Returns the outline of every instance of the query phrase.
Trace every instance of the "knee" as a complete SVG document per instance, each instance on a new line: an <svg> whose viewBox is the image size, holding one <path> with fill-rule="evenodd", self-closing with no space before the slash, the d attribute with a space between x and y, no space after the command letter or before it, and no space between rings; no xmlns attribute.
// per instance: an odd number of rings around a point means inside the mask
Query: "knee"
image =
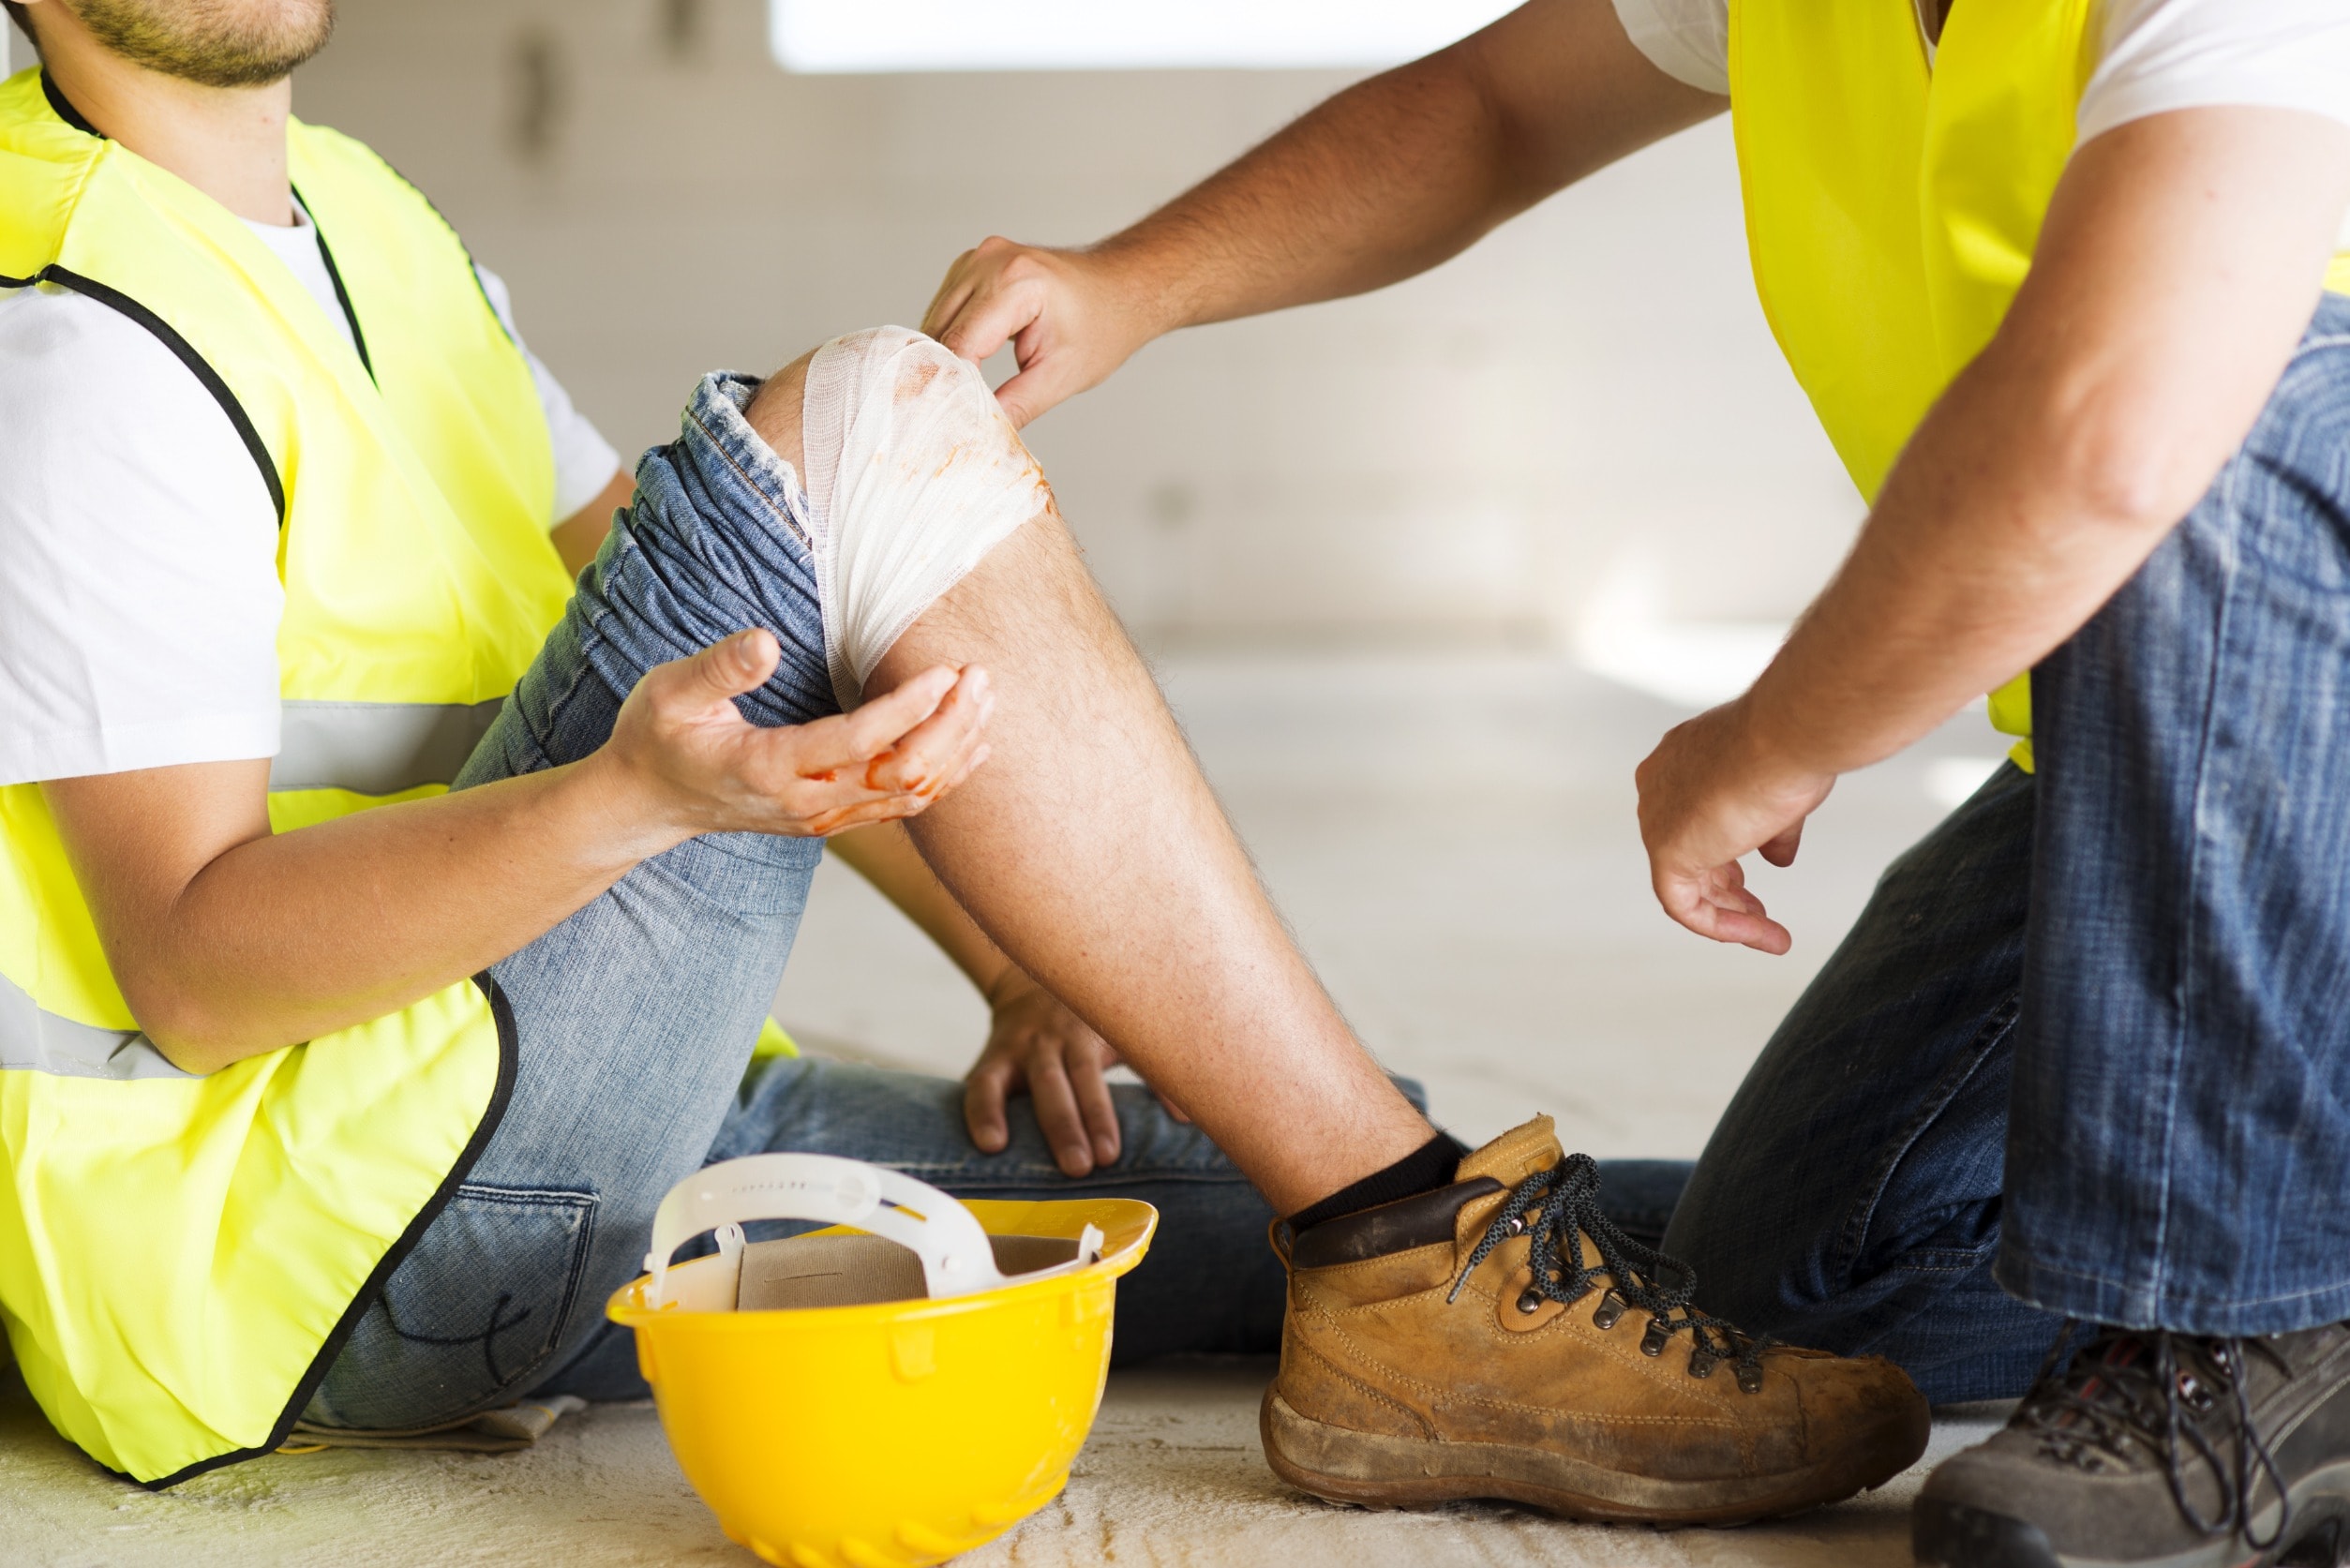
<svg viewBox="0 0 2350 1568"><path fill-rule="evenodd" d="M883 656L906 629L1013 531L1052 510L1051 488L977 369L929 338L901 327L881 327L834 339L776 374L746 411L754 431L796 470L810 504L816 571L833 684L844 706L853 706Z"/></svg>
<svg viewBox="0 0 2350 1568"><path fill-rule="evenodd" d="M820 350L808 351L765 381L745 410L745 419L769 448L804 478L806 458L802 417L809 366Z"/></svg>

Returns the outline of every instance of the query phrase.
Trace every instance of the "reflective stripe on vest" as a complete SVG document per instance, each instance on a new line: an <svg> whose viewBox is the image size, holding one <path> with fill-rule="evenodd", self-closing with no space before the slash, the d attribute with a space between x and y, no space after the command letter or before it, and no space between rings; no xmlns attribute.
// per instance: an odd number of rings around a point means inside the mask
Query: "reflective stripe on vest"
<svg viewBox="0 0 2350 1568"><path fill-rule="evenodd" d="M284 486L277 567L285 596L276 634L284 747L271 767L270 822L281 833L447 784L561 612L570 586L546 533L553 500L551 447L529 366L486 303L465 247L423 198L365 148L326 129L289 124L289 169L332 259L369 358L243 222L175 177L53 112L30 70L0 84L0 279L66 276L166 340ZM103 1466L157 1486L277 1447L382 1281L449 1198L495 1127L516 1064L512 1020L486 981L457 981L395 1012L197 1077L173 1070L141 1033L114 978L39 785L0 785L0 1318L26 1385L56 1428Z"/></svg>
<svg viewBox="0 0 2350 1568"><path fill-rule="evenodd" d="M496 717L503 700L471 704L403 704L355 702L288 701L282 705L280 751L271 763L268 787L273 791L343 790L365 796L390 796L428 784L451 784Z"/></svg>
<svg viewBox="0 0 2350 1568"><path fill-rule="evenodd" d="M1913 0L1737 0L1729 8L1729 93L1753 271L1771 327L1857 486L1871 502L1901 447L1952 379L1991 340L2029 267L2042 222L2076 140L2076 107L2094 60L2094 0L1966 0L1952 6L1930 58ZM2029 735L2028 683L2021 676L1992 696L1993 721L2010 734ZM2326 286L2350 292L2350 251L2335 256Z"/></svg>
<svg viewBox="0 0 2350 1568"><path fill-rule="evenodd" d="M123 1081L155 1078L187 1078L190 1076L171 1064L141 1031L107 1029L82 1023L41 1009L28 993L0 975L0 1070L25 1070L62 1076Z"/></svg>

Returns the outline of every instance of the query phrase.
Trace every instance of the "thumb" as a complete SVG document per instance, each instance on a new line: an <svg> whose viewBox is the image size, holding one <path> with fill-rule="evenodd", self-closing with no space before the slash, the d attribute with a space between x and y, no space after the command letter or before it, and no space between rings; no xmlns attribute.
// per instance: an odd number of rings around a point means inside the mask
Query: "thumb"
<svg viewBox="0 0 2350 1568"><path fill-rule="evenodd" d="M995 396L1004 413L1015 429L1023 429L1061 399L1057 390L1048 388L1043 368L1023 369L996 389Z"/></svg>
<svg viewBox="0 0 2350 1568"><path fill-rule="evenodd" d="M780 647L772 634L762 628L753 628L717 642L672 666L677 672L673 679L677 697L696 706L711 706L758 688L774 671L780 660Z"/></svg>

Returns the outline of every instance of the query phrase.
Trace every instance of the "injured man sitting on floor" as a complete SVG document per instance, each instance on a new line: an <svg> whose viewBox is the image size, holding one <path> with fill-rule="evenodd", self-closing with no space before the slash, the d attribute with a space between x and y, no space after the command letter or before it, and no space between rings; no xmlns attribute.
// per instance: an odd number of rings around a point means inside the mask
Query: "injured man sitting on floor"
<svg viewBox="0 0 2350 1568"><path fill-rule="evenodd" d="M57 1428L109 1469L158 1486L306 1438L442 1428L522 1398L643 1396L634 1354L599 1308L638 1269L657 1201L704 1162L777 1149L839 1154L902 1169L962 1196L1141 1196L1165 1216L1158 1248L1120 1290L1124 1351L1281 1347L1263 1427L1275 1471L1318 1496L1384 1505L1498 1495L1583 1516L1724 1523L1800 1510L1884 1481L1922 1452L1926 1409L1896 1367L1763 1343L1697 1309L1686 1273L1603 1216L1597 1166L1563 1151L1543 1115L1474 1152L1437 1130L1355 1040L1287 935L1147 673L1089 576L1043 477L975 370L921 336L891 327L838 337L764 380L713 373L691 392L679 433L598 498L558 467L598 449L505 320L501 294L424 199L359 143L289 118L284 73L323 37L325 7L142 7L143 32L93 30L94 0L31 5L45 66L0 87L0 1316L28 1387ZM755 1051L825 841L855 832L877 878L983 977L1033 998L982 1074L1025 1070L1028 1105L976 1097L974 1141L954 1083ZM1175 1106L1118 1089L1060 1169L1031 1106L1077 1123L1053 1063L1114 1049Z"/></svg>

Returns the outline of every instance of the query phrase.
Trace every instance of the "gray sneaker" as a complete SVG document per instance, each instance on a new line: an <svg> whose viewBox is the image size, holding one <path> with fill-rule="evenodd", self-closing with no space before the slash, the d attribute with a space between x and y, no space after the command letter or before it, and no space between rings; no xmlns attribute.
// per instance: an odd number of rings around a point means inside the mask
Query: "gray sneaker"
<svg viewBox="0 0 2350 1568"><path fill-rule="evenodd" d="M2101 1331L2061 1369L2042 1377L2000 1433L1936 1468L1913 1510L1913 1547L1920 1568L2336 1568L2350 1559L2350 1325L2258 1338L2213 1338L2159 1332Z"/></svg>

